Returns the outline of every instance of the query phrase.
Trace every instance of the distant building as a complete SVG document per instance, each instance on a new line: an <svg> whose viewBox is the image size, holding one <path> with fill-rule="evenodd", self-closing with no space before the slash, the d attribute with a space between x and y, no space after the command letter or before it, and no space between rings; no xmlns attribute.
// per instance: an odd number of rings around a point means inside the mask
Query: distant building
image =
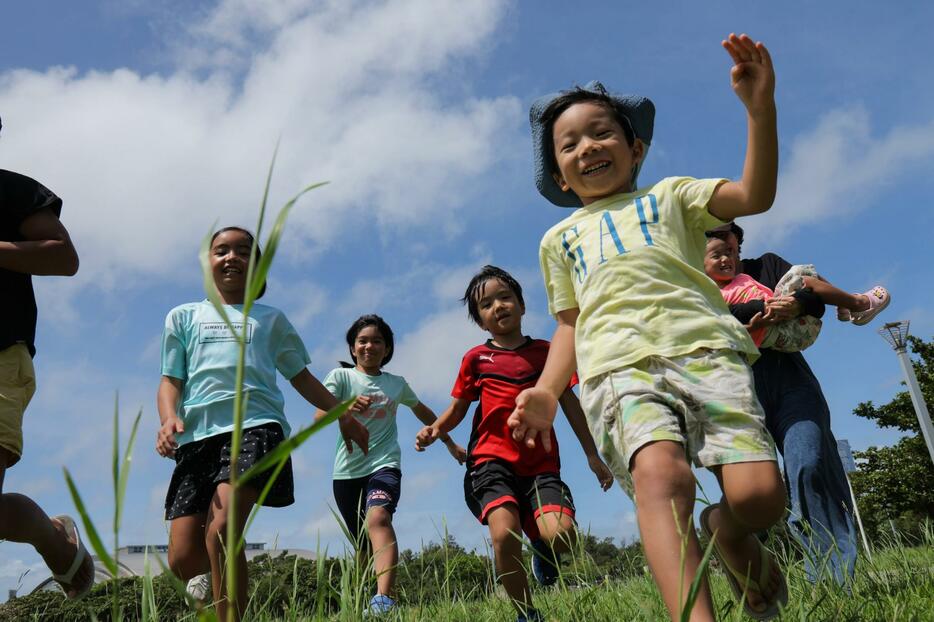
<svg viewBox="0 0 934 622"><path fill-rule="evenodd" d="M152 545L128 545L118 549L118 577L145 576L148 563L150 575L156 576L167 570L167 558L168 546L164 544ZM305 549L266 549L266 543L245 543L245 553L248 561L261 555L276 557L283 555L294 555L302 559L312 560L316 558L315 552ZM113 577L106 567L96 556L91 556L95 564L95 583L100 583L108 581ZM42 590L55 591L61 591L59 584L50 576L39 583L32 593Z"/></svg>

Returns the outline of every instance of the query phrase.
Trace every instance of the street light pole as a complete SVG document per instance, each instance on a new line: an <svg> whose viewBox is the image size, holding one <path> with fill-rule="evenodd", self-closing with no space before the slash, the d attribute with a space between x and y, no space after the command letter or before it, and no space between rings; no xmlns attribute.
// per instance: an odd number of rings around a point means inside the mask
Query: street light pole
<svg viewBox="0 0 934 622"><path fill-rule="evenodd" d="M907 351L907 338L910 321L900 321L885 324L878 332L894 349L902 366L911 400L914 407L925 442L931 458L934 463L934 426L921 392L912 363Z"/></svg>

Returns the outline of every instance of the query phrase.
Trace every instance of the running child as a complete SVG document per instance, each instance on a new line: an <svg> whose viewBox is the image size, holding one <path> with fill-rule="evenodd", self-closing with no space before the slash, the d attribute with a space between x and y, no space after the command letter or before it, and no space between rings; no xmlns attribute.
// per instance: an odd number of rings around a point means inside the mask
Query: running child
<svg viewBox="0 0 934 622"><path fill-rule="evenodd" d="M34 368L37 310L32 281L32 275L51 275L72 276L77 272L79 260L67 230L59 219L63 201L46 187L30 177L6 170L0 170L0 345L0 540L30 544L35 548L69 599L79 598L90 590L94 582L94 563L82 543L74 519L64 515L51 518L30 498L22 494L2 491L6 472L20 461L23 453L23 417L37 386Z"/></svg>
<svg viewBox="0 0 934 622"><path fill-rule="evenodd" d="M729 305L747 305L756 301L755 312L762 315L752 318L756 326L749 326L750 334L757 346L787 352L800 351L812 345L820 331L821 323L819 319L808 315L775 323L769 322L772 308L764 303L776 297L791 296L807 288L825 303L837 305L839 319L859 325L867 324L890 304L890 295L884 287L876 286L864 293L851 294L837 288L822 278L810 264L792 266L777 284L774 292L745 273L737 273L738 254L723 236L730 231L729 226L705 233L708 238L704 262L705 272L720 288L721 294Z"/></svg>
<svg viewBox="0 0 934 622"><path fill-rule="evenodd" d="M161 456L174 458L176 465L166 497L165 517L170 523L168 562L174 574L186 581L210 572L211 589L219 619L226 620L229 604L224 577L226 532L230 502L230 459L236 370L240 348L226 323L208 299L175 307L166 317L162 349L162 374L157 397L161 425L157 435L156 450ZM284 413L284 399L276 383L277 369L308 402L321 409L330 409L339 402L306 368L310 360L301 339L281 310L255 303L248 318L243 386L249 397L245 407L241 451L236 467L242 474L290 435L290 427ZM247 268L254 245L258 261L261 251L248 230L229 226L214 234L208 255L214 284L236 332L242 331ZM266 471L238 490L236 525L240 531L272 472ZM263 504L272 508L293 504L293 479L290 459L278 476ZM367 452L367 430L347 414L339 422L348 452L352 441ZM239 552L235 619L241 619L247 603L247 569L245 553Z"/></svg>
<svg viewBox="0 0 934 622"><path fill-rule="evenodd" d="M342 363L342 367L330 371L322 383L341 401L358 396L351 410L352 416L369 431L369 453L349 452L344 442L337 443L333 474L333 489L336 503L355 545L361 544L357 556L364 564L372 551L374 569L377 579L377 592L370 601L369 612L373 614L387 613L396 606L395 587L398 547L392 521L401 493L401 451L398 441L396 411L399 404L409 407L418 419L428 426L437 419L431 409L422 403L403 377L383 371L382 367L390 361L394 352L394 337L390 326L379 315L364 315L357 319L347 331L346 341L354 364ZM443 440L452 456L460 462L464 462L466 451L445 434ZM365 526L367 538L361 542L361 533Z"/></svg>
<svg viewBox="0 0 934 622"><path fill-rule="evenodd" d="M520 394L510 421L516 440L548 448L557 401L576 368L582 384L581 401L598 448L619 481L634 498L646 558L672 619L679 619L688 588L698 571L702 551L691 525L696 485L690 462L714 471L723 491L722 501L703 510L700 525L705 534L715 534L714 547L746 612L756 618L773 618L788 595L785 581L771 554L759 542L754 533L778 522L785 509L785 491L747 361L759 354L745 329L733 319L718 289L703 271L706 231L738 217L767 211L775 196L778 153L773 69L767 48L745 36L732 35L722 44L732 58L731 85L747 111L748 143L741 180L672 177L641 187L635 182L652 138L654 105L645 97L609 95L600 83L540 98L530 112L538 190L555 205L581 208L545 233L539 252L550 310L558 322L545 368L535 387ZM703 582L690 618L695 621L715 619L708 583ZM682 559L682 532L687 536L687 549Z"/></svg>
<svg viewBox="0 0 934 622"><path fill-rule="evenodd" d="M529 536L535 550L532 560L533 572L540 583L550 585L557 580L560 554L567 551L576 538L575 510L570 488L561 480L557 440L552 429L550 447L527 447L514 441L506 422L515 407L515 398L524 388L531 387L543 369L549 348L548 342L524 336L521 324L525 309L521 286L508 272L488 264L471 279L463 298L472 320L492 336L487 342L468 351L463 358L453 390L451 404L435 423L422 429L417 435L416 450L421 451L456 427L464 418L472 402L480 400L473 419L464 484L466 502L472 513L490 530L497 573L518 614L518 622L545 619L534 609L522 557L522 543L516 535L522 530ZM567 386L560 396L559 401L601 487L606 491L613 481L612 473L600 458L575 394Z"/></svg>

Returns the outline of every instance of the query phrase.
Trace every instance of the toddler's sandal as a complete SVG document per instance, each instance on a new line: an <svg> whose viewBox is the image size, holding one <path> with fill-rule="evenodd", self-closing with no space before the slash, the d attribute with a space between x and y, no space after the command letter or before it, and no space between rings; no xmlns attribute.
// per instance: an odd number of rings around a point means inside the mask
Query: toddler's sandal
<svg viewBox="0 0 934 622"><path fill-rule="evenodd" d="M851 313L853 325L863 325L867 324L889 305L891 298L887 290L881 286L876 286L864 293L870 301L870 307L865 311Z"/></svg>

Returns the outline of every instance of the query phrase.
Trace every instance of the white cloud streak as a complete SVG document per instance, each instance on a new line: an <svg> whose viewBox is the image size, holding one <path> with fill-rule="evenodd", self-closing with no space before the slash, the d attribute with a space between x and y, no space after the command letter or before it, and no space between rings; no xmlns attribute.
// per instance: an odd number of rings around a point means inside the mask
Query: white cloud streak
<svg viewBox="0 0 934 622"><path fill-rule="evenodd" d="M934 121L915 125L899 125L880 136L873 134L870 116L865 109L854 107L834 110L823 116L811 132L797 136L791 141L790 154L779 175L779 191L773 207L767 214L743 221L743 226L747 229L750 248L770 248L795 230L820 222L850 217L883 200L885 191L923 167L929 168L934 160Z"/></svg>

